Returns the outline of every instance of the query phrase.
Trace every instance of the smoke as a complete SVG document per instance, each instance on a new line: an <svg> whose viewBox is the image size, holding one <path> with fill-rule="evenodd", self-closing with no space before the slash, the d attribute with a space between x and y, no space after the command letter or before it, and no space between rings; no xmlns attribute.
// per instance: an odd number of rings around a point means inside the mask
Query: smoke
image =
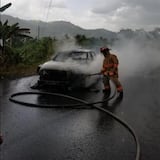
<svg viewBox="0 0 160 160"><path fill-rule="evenodd" d="M77 45L75 39L73 37L69 37L71 38L59 41L59 43L57 45L57 52L69 50L71 50L76 49L81 47Z"/></svg>
<svg viewBox="0 0 160 160"><path fill-rule="evenodd" d="M160 67L160 62L159 64L160 56L160 51L159 44L155 41L153 41L145 39L142 40L142 39L131 40L127 39L121 39L120 41L116 42L113 48L112 53L115 53L119 59L119 68L120 76L126 76L143 75L147 75L153 72L156 68Z"/></svg>
<svg viewBox="0 0 160 160"><path fill-rule="evenodd" d="M92 62L87 64L87 66L84 62L84 64L76 63L78 62L71 60L73 59L67 59L65 62L64 61L62 66L61 64L57 66L58 67L56 68L61 70L62 69L75 71L73 72L77 73L92 74L100 72L102 65L103 60L103 56L100 54L96 54L96 56ZM57 48L57 52L73 50L84 49L85 49L87 48L83 48L77 45L74 38L69 38L71 39L65 40L63 42L63 40L59 43ZM90 49L96 53L97 52L93 49Z"/></svg>
<svg viewBox="0 0 160 160"><path fill-rule="evenodd" d="M86 75L86 76L85 86L87 87L93 84L94 83L96 83L99 78L99 76L87 76L87 75L98 73L101 71L103 60L104 57L100 54L97 53L93 61L86 63L84 59L84 63L79 63L78 61L71 59L73 58L68 59L64 59L66 60L62 62L54 62L54 63L51 61L46 62L41 68L41 69L45 69L45 68L49 69L53 69L71 71L75 73L76 74L82 74ZM72 50L84 49L77 45L76 44L74 39L70 39L67 41L61 41L57 48L57 52L67 51ZM94 51L93 49L92 51Z"/></svg>
<svg viewBox="0 0 160 160"><path fill-rule="evenodd" d="M160 56L160 47L158 43L159 41L155 39L150 39L142 37L140 35L133 39L121 38L120 40L116 41L112 47L109 47L113 50L110 52L118 56L119 62L119 74L120 78L124 78L128 76L141 76L151 75L154 71L154 75L156 73L160 73L160 62L159 64ZM73 60L70 60L62 66L67 70L72 70L76 73L92 74L97 73L101 70L102 65L103 61L103 56L99 54L98 53L94 61L88 65L81 65L77 63L77 65L74 61L71 65L70 61L71 62ZM58 48L59 51L63 51L68 50L81 48L76 44L74 39L71 40L67 41L66 41L60 44ZM67 63L70 63L69 66L68 67ZM99 48L101 47L100 45Z"/></svg>
<svg viewBox="0 0 160 160"><path fill-rule="evenodd" d="M71 71L75 73L84 74L92 74L100 72L102 65L103 58L102 55L98 54L97 54L94 59L94 60L90 62L86 62L86 60L73 60L72 58L66 59L63 61L54 61L54 64L52 60L45 63L41 66L41 69L51 69L62 70Z"/></svg>

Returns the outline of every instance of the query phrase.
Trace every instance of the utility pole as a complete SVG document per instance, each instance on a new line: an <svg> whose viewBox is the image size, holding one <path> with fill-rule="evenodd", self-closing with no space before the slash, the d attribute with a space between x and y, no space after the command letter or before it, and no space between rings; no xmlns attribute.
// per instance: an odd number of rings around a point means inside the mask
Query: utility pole
<svg viewBox="0 0 160 160"><path fill-rule="evenodd" d="M40 35L40 27L38 22L38 29L37 38L39 41Z"/></svg>

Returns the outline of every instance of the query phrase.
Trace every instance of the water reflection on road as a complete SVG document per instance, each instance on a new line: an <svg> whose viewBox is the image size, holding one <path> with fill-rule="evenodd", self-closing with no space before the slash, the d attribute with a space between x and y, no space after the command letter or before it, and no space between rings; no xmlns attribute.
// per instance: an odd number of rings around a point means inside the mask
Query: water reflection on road
<svg viewBox="0 0 160 160"><path fill-rule="evenodd" d="M31 85L36 82L37 77L35 76L11 80L4 80L0 81L0 91L1 123L1 129L4 136L4 142L1 146L1 160L26 160L31 159L35 160L54 159L59 160L74 159L78 160L83 159L87 160L90 159L99 160L110 159L117 160L121 159L126 160L130 160L134 159L135 153L135 146L133 138L126 129L105 113L102 112L95 109L91 109L84 105L79 110L72 107L46 108L28 107L13 103L8 100L11 94L16 92L35 91L39 91L30 89ZM160 143L160 129L158 124L160 123L160 108L158 107L160 103L158 95L160 92L160 88L155 84L160 77L152 78L152 79L144 77L129 77L123 80L125 93L124 100L120 103L114 100L108 103L100 104L99 105L111 111L122 118L128 121L136 131L140 139L142 150L142 160L151 159L158 160ZM54 96L28 95L15 97L21 100L32 103L45 104L56 104L60 105L67 104L75 104L75 101L60 97ZM59 92L69 95L91 102L103 100L103 94L100 87L99 91L83 90L64 92Z"/></svg>

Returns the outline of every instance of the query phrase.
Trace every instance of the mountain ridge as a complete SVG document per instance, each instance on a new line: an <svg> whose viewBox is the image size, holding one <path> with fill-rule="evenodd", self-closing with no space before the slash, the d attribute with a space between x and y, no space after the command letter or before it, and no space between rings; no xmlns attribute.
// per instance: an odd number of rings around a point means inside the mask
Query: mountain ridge
<svg viewBox="0 0 160 160"><path fill-rule="evenodd" d="M80 35L84 35L87 37L104 38L111 39L116 37L116 32L113 32L102 28L96 29L85 29L76 25L71 23L72 22L64 21L57 21L47 22L35 20L24 20L17 17L13 17L8 15L2 14L4 15L1 15L2 22L5 22L3 21L8 20L9 24L11 25L18 22L20 27L30 28L32 38L33 37L38 37L36 36L43 37L48 36L52 37L61 38L65 36L66 35L70 36L74 36L80 34Z"/></svg>

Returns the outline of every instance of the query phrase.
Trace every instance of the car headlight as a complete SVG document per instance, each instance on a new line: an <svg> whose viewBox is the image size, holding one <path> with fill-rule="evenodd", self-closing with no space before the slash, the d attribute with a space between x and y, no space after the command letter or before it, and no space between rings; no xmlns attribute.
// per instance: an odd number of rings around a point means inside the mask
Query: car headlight
<svg viewBox="0 0 160 160"><path fill-rule="evenodd" d="M46 70L42 70L42 75L47 75L47 71Z"/></svg>
<svg viewBox="0 0 160 160"><path fill-rule="evenodd" d="M47 71L46 70L42 70L39 72L40 76L43 76L48 75Z"/></svg>

